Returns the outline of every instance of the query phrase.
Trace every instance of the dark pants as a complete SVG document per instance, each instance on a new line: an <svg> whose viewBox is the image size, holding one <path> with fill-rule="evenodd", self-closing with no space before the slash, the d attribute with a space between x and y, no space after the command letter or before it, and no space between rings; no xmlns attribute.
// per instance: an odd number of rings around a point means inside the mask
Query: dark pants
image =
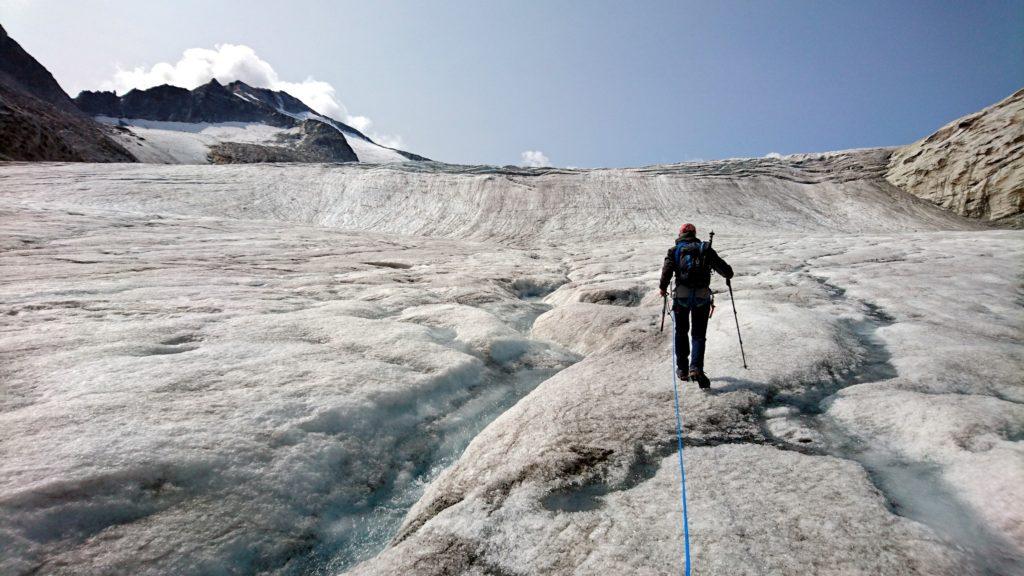
<svg viewBox="0 0 1024 576"><path fill-rule="evenodd" d="M687 299L674 299L672 310L675 318L675 340L677 367L685 371L692 370L703 371L706 333L711 307L708 303L699 306L687 307ZM691 346L687 336L692 324L692 360L687 361L691 351Z"/></svg>

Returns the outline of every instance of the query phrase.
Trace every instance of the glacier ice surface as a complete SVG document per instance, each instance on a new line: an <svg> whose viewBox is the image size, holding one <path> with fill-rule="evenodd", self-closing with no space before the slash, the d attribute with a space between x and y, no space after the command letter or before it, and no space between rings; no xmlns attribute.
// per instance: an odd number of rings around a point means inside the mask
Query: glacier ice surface
<svg viewBox="0 0 1024 576"><path fill-rule="evenodd" d="M751 370L741 369L728 297L720 292L708 336L709 394L683 388L683 409L694 560L698 574L1013 574L1022 557L1022 313L1020 295L1024 242L1020 232L985 230L899 192L881 179L885 154L862 153L595 171L401 166L131 166L5 164L0 167L0 456L0 573L179 573L528 574L678 573L682 553L669 340L658 330L657 269L680 219L717 230L715 245L737 270L735 295Z"/></svg>

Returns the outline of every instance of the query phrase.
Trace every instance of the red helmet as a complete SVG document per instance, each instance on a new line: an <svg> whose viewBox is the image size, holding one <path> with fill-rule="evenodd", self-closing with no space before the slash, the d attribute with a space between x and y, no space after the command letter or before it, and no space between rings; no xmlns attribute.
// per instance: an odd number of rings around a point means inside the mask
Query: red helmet
<svg viewBox="0 0 1024 576"><path fill-rule="evenodd" d="M696 227L691 223L685 223L681 228L679 234L681 236L691 236L696 234Z"/></svg>

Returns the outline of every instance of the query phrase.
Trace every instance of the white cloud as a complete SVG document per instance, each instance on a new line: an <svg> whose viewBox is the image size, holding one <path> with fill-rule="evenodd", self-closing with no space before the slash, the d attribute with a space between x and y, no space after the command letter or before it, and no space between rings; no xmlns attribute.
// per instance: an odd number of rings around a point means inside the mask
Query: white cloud
<svg viewBox="0 0 1024 576"><path fill-rule="evenodd" d="M520 165L528 167L546 167L551 165L549 159L542 151L534 150L528 150L521 153L521 158Z"/></svg>
<svg viewBox="0 0 1024 576"><path fill-rule="evenodd" d="M184 51L180 59L174 63L160 62L148 68L141 66L130 69L124 69L118 66L112 80L103 83L102 88L122 94L132 89L145 89L164 84L193 89L214 79L223 84L238 80L255 87L284 91L299 99L315 111L331 118L342 121L367 134L373 139L386 146L399 147L402 142L401 136L368 133L372 120L365 116L349 114L347 108L336 98L336 90L330 83L310 77L300 83L282 80L270 64L259 57L250 46L218 43L213 49L203 48L191 48Z"/></svg>
<svg viewBox="0 0 1024 576"><path fill-rule="evenodd" d="M347 116L347 121L346 123L361 131L367 131L372 124L372 120L365 116Z"/></svg>
<svg viewBox="0 0 1024 576"><path fill-rule="evenodd" d="M4 12L8 17L16 13L20 14L22 12L30 8L34 2L33 0L0 0L0 11Z"/></svg>
<svg viewBox="0 0 1024 576"><path fill-rule="evenodd" d="M776 159L782 159L783 157L784 156L779 153L775 152L771 152L767 154L766 153L765 158Z"/></svg>

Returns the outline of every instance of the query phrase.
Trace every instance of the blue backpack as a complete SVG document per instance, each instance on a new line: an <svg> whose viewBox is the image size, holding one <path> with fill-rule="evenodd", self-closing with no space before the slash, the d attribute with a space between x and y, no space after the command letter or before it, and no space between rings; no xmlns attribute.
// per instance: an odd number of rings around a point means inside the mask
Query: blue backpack
<svg viewBox="0 0 1024 576"><path fill-rule="evenodd" d="M674 254L677 283L692 288L699 288L709 286L711 273L710 269L705 260L705 253L708 247L708 242L688 242L684 241L676 245Z"/></svg>

